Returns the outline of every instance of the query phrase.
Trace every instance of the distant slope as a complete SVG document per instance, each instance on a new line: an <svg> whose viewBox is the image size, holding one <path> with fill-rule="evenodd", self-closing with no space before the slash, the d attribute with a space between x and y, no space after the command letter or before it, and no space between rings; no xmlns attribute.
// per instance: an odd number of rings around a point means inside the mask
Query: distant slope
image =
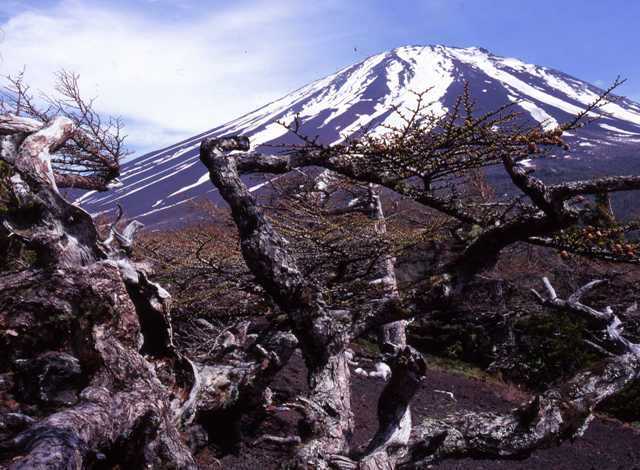
<svg viewBox="0 0 640 470"><path fill-rule="evenodd" d="M198 148L202 138L234 134L250 136L254 148L266 144L296 142L277 121L290 122L297 113L303 121L302 132L312 136L318 135L323 143L335 143L366 125L374 129L379 125L397 123L398 116L391 111L392 107L410 108L415 105L415 96L410 92L430 89L427 96L434 112L445 112L461 93L466 81L480 110L491 110L511 101L522 100L519 106L530 119L549 127L568 119L595 99L601 89L555 70L522 62L517 59L498 57L481 48L456 48L440 46L407 46L374 56L294 91L282 98L228 123L161 150L150 153L124 165L122 175L123 186L108 193L87 193L77 200L90 212L96 214L112 210L118 202L125 207L127 214L149 224L160 223L169 218L180 217L188 202L205 194L215 192L198 157ZM637 172L640 168L637 154L640 149L640 105L625 98L604 107L607 115L575 137L569 136L570 150L536 162L542 172L574 172L578 174ZM248 182L257 189L263 180L257 177Z"/></svg>

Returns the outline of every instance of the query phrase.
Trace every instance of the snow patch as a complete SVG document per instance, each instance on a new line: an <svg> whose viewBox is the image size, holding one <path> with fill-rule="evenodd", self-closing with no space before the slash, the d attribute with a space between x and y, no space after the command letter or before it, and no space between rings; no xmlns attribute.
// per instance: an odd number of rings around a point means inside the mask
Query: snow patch
<svg viewBox="0 0 640 470"><path fill-rule="evenodd" d="M499 69L495 64L493 59L486 52L480 53L471 49L452 49L451 52L456 58L462 62L476 67L489 76L499 81L515 90L536 100L554 107L573 115L577 114L583 109L579 107L548 94L541 91L504 70Z"/></svg>
<svg viewBox="0 0 640 470"><path fill-rule="evenodd" d="M168 195L167 198L170 198L187 191L202 184L203 184L209 180L209 174L208 172L200 176L196 182L181 188Z"/></svg>
<svg viewBox="0 0 640 470"><path fill-rule="evenodd" d="M620 134L635 136L640 135L640 133L628 132L630 131L623 130L618 128L604 123L600 123L599 126L604 129L613 132Z"/></svg>
<svg viewBox="0 0 640 470"><path fill-rule="evenodd" d="M544 130L547 131L555 129L559 126L558 121L551 116L543 109L531 102L526 100L521 100L523 101L518 102L518 105L527 111L536 121L540 123Z"/></svg>
<svg viewBox="0 0 640 470"><path fill-rule="evenodd" d="M586 84L579 84L577 83L573 86L556 76L550 73L543 72L542 75L545 81L553 88L560 91L569 97L581 103L586 106L594 102L600 96L596 92L588 88ZM631 111L622 107L618 104L614 103L608 103L600 108L600 112L624 121L640 126L640 113Z"/></svg>

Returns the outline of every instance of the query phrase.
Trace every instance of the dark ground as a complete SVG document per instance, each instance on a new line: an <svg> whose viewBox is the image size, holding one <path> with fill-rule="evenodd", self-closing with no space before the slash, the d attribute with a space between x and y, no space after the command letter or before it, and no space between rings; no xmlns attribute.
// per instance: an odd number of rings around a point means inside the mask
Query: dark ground
<svg viewBox="0 0 640 470"><path fill-rule="evenodd" d="M640 470L640 432L620 422L599 416L591 424L584 437L555 448L539 451L524 461L461 460L444 462L433 468L451 470L504 470L508 469L581 470ZM422 388L413 401L413 412L414 422L427 415L443 415L449 411L466 409L481 410L507 410L526 398L525 394L517 388L483 376L450 371L439 367L431 367ZM269 444L251 445L253 440L265 433L283 436L295 433L298 415L292 412L274 412L261 423L243 423L244 437L240 448L232 455L227 455L221 459L222 468L232 470L275 470L287 457L287 448ZM366 443L376 430L376 402L383 385L383 381L353 375L352 400L357 430L353 444L360 445ZM300 355L296 354L272 385L276 403L284 402L306 389L305 380L306 371ZM201 468L220 468L212 457L212 449L206 449L198 455ZM445 394L440 391L454 392L455 401Z"/></svg>

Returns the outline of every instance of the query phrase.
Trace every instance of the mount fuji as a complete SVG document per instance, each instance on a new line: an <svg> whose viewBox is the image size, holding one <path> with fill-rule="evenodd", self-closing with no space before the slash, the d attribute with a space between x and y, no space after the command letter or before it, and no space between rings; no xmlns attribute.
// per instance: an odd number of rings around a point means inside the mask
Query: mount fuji
<svg viewBox="0 0 640 470"><path fill-rule="evenodd" d="M264 145L295 143L296 139L279 122L291 122L297 114L301 121L301 133L318 137L323 144L334 144L365 126L372 129L384 124L395 125L399 116L393 112L393 107L408 108L415 106L415 91L429 90L425 99L434 113L442 113L451 107L467 83L479 111L489 111L514 101L524 117L545 127L554 127L557 123L566 121L594 100L603 90L554 69L525 63L517 59L497 56L482 48L459 48L440 46L406 46L373 56L296 90L281 98L239 118L166 148L149 153L123 165L121 176L122 186L107 193L87 192L75 201L94 215L111 211L117 203L122 204L128 216L152 225L174 222L186 217L190 201L206 195L220 201L198 156L200 142L205 138L234 134L249 136L253 147L267 153L274 150ZM536 167L537 174L582 176L636 173L640 172L640 105L624 98L604 106L602 117L575 135L568 134L569 150L524 163ZM252 190L258 190L265 182L264 177L257 175L247 179Z"/></svg>

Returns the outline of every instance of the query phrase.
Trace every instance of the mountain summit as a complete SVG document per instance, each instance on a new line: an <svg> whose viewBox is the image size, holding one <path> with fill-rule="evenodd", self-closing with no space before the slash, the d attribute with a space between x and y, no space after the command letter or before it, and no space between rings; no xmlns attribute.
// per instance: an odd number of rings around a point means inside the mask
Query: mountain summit
<svg viewBox="0 0 640 470"><path fill-rule="evenodd" d="M325 144L336 143L365 126L374 129L382 124L392 125L398 123L393 108L414 108L416 97L413 92L429 89L426 99L434 113L445 112L463 91L465 82L469 84L470 93L480 111L490 111L510 102L516 102L526 117L548 128L565 121L595 100L602 89L553 69L525 63L517 59L496 56L481 48L459 48L440 46L406 46L373 56L296 90L277 100L228 123L161 150L154 151L124 165L121 178L123 186L108 193L86 193L76 201L93 214L111 211L117 202L123 205L128 215L149 223L157 223L179 214L188 202L207 193L216 191L208 181L207 171L198 160L199 144L203 138L234 134L249 136L254 148L266 144L291 143L297 141L278 121L291 122L297 114L301 120L301 133L316 136ZM637 151L640 147L640 105L625 98L604 107L605 116L575 136L568 135L570 150L535 162L541 171L561 172L566 171L597 173L638 171ZM257 190L264 179L256 179L252 189Z"/></svg>

